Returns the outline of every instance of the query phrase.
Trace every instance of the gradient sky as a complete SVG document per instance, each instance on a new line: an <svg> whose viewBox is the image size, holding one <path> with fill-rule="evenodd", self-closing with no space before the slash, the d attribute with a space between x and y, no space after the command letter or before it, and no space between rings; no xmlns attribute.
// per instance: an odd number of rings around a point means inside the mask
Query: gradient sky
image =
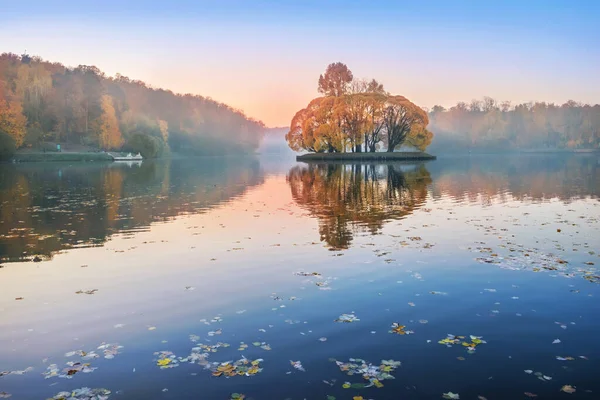
<svg viewBox="0 0 600 400"><path fill-rule="evenodd" d="M404 95L421 106L450 105L489 95L499 100L564 102L570 99L590 103L600 103L600 0L444 1L313 1L220 0L216 1L72 1L32 0L26 1L0 0L0 52L29 53L70 66L95 65L109 75L118 73L178 92L208 96L240 109L271 126L287 126L296 111L317 95L317 78L329 63L339 61L346 63L357 77L376 78L391 92Z"/></svg>

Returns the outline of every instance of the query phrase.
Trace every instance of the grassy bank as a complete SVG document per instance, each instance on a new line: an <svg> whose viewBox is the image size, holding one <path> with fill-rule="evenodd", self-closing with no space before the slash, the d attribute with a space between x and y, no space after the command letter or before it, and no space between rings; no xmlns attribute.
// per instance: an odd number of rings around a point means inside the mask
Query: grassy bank
<svg viewBox="0 0 600 400"><path fill-rule="evenodd" d="M17 152L13 158L16 162L86 162L113 161L113 159L108 153L82 152Z"/></svg>
<svg viewBox="0 0 600 400"><path fill-rule="evenodd" d="M374 153L311 153L297 156L296 161L410 161L433 160L437 157L424 152L394 152L390 153L386 152L378 152Z"/></svg>

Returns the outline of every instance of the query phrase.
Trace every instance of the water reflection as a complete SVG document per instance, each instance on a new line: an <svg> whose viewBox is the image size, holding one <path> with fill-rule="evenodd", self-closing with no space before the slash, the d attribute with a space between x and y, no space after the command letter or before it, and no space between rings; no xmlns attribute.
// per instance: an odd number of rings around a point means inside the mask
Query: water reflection
<svg viewBox="0 0 600 400"><path fill-rule="evenodd" d="M413 165L391 164L311 164L305 165L297 165L288 172L287 180L290 186L293 199L302 207L318 218L321 241L325 241L332 250L347 249L352 241L353 234L359 231L366 231L376 235L387 220L404 218L421 206L427 198L428 188L432 181L429 173L424 164Z"/></svg>
<svg viewBox="0 0 600 400"><path fill-rule="evenodd" d="M600 198L600 159L594 155L541 155L495 155L442 158L428 165L434 182L432 186L432 196L435 200L447 195L454 200L488 204L495 201L503 202L516 200L536 202L553 199L568 201L587 197Z"/></svg>
<svg viewBox="0 0 600 400"><path fill-rule="evenodd" d="M63 249L100 245L116 232L146 229L150 223L165 220L184 213L196 213L219 204L243 193L246 189L264 181L258 160L251 158L221 160L217 163L207 160L194 159L158 162L145 162L140 165L108 164L80 164L76 165L46 164L0 165L0 261L13 261L31 258L35 255L51 257L53 253Z"/></svg>

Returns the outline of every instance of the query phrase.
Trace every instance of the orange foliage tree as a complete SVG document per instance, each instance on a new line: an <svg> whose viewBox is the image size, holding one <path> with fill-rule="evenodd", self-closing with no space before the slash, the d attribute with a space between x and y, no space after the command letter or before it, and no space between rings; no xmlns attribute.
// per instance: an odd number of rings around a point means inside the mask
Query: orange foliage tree
<svg viewBox="0 0 600 400"><path fill-rule="evenodd" d="M433 136L427 129L428 117L426 112L402 96L394 96L385 92L382 84L373 79L371 81L356 79L346 65L338 62L329 65L325 73L319 77L318 91L326 96L314 98L304 109L297 112L291 122L289 131L286 136L289 146L296 151L323 152L374 152L384 147L390 152L406 143L423 151L430 143Z"/></svg>

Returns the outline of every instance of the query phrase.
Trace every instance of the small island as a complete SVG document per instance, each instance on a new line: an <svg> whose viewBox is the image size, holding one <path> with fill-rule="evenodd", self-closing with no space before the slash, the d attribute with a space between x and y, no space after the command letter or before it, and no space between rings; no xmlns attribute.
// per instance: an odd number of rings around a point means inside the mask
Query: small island
<svg viewBox="0 0 600 400"><path fill-rule="evenodd" d="M318 90L323 96L313 99L307 106L296 113L291 122L289 131L285 136L290 148L295 151L309 153L297 156L298 161L348 160L353 161L410 161L431 160L437 158L424 152L434 136L427 128L429 121L427 112L403 96L391 94L384 89L382 84L375 80L355 79L352 73L345 64L338 62L329 65L318 81ZM412 148L418 151L394 151L403 148Z"/></svg>
<svg viewBox="0 0 600 400"><path fill-rule="evenodd" d="M352 161L402 161L416 161L435 160L437 157L424 152L418 152L384 152L362 153L309 153L296 156L296 160L305 162L320 161L341 161L345 160Z"/></svg>

